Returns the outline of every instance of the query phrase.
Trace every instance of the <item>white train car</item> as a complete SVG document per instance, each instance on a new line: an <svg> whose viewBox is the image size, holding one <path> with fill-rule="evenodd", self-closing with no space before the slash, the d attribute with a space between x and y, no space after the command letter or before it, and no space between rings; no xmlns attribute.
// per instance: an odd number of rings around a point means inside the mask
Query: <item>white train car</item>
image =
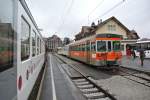
<svg viewBox="0 0 150 100"><path fill-rule="evenodd" d="M4 41L0 45L1 46L0 51L0 66L1 72L0 74L1 80L4 75L5 77L5 81L1 81L0 88L0 98L3 100L9 100L14 99L21 100L25 100L29 99L29 96L32 90L38 76L44 63L45 59L45 44L39 30L37 25L25 1L26 0L1 0L0 3L1 8L0 11L0 41ZM10 87L9 89L7 88Z"/></svg>
<svg viewBox="0 0 150 100"><path fill-rule="evenodd" d="M57 53L61 55L63 51L63 47L57 47Z"/></svg>
<svg viewBox="0 0 150 100"><path fill-rule="evenodd" d="M66 56L69 56L69 45L64 45L66 46L60 47L58 49L58 54Z"/></svg>

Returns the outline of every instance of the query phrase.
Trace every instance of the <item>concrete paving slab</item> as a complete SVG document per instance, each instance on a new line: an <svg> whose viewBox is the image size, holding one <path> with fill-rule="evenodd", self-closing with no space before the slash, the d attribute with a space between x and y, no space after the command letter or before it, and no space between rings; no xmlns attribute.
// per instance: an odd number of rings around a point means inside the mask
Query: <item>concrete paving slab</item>
<svg viewBox="0 0 150 100"><path fill-rule="evenodd" d="M137 57L134 59L133 57L123 56L121 62L121 66L134 69L143 71L148 72L150 73L150 59L144 59L144 64L145 65L141 66L141 62L139 57Z"/></svg>
<svg viewBox="0 0 150 100"><path fill-rule="evenodd" d="M17 78L16 80L17 75L15 74L17 74L17 70L16 67L12 67L12 68L6 70L2 72L0 72L0 100L11 100L16 99L17 95L17 89L16 82Z"/></svg>
<svg viewBox="0 0 150 100"><path fill-rule="evenodd" d="M143 85L127 79L120 76L114 76L108 79L98 80L97 79L97 83L100 87L101 86L106 89L108 89L109 93L114 94L117 99L120 100L150 100L149 97L150 92L150 88Z"/></svg>
<svg viewBox="0 0 150 100"><path fill-rule="evenodd" d="M82 77L79 73L74 70L75 69L69 68L71 67L66 64L62 64L62 66L66 71L69 75L69 76L73 78L78 77Z"/></svg>
<svg viewBox="0 0 150 100"><path fill-rule="evenodd" d="M147 81L137 77L131 76L123 76L125 77L136 81L142 83L147 83Z"/></svg>
<svg viewBox="0 0 150 100"><path fill-rule="evenodd" d="M150 80L150 76L142 73L137 73L139 74L134 74L134 75L145 78Z"/></svg>

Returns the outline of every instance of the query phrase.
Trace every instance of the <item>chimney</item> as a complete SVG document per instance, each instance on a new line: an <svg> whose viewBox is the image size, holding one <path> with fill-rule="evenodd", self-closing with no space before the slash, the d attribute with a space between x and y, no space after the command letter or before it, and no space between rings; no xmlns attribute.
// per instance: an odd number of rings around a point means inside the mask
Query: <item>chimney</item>
<svg viewBox="0 0 150 100"><path fill-rule="evenodd" d="M98 21L98 25L102 23L102 19L101 19L99 20Z"/></svg>
<svg viewBox="0 0 150 100"><path fill-rule="evenodd" d="M92 21L91 27L95 27L95 23L93 22Z"/></svg>

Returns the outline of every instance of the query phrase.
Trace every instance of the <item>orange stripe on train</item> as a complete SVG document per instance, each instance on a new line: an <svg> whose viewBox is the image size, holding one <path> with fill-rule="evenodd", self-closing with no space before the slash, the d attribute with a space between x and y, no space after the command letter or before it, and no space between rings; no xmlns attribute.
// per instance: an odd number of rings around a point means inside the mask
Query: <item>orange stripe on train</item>
<svg viewBox="0 0 150 100"><path fill-rule="evenodd" d="M121 38L96 38L96 40L121 40Z"/></svg>

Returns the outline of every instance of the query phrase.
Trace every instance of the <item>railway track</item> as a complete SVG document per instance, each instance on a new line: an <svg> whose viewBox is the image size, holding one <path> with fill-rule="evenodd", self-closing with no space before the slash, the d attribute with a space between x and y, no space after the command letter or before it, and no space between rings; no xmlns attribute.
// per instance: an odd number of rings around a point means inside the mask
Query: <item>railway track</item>
<svg viewBox="0 0 150 100"><path fill-rule="evenodd" d="M55 55L58 59L59 60L63 63L68 65L71 70L73 70L77 73L78 73L80 77L71 77L67 71L62 67L65 72L67 72L68 75L72 80L75 85L80 91L87 100L117 100L112 94L107 91L109 90L104 90L104 89L93 82L90 77L85 75L78 70L79 69L74 68L74 66L70 64L66 61L64 60L60 57L56 55Z"/></svg>
<svg viewBox="0 0 150 100"><path fill-rule="evenodd" d="M144 73L136 70L126 69L128 68L122 68L122 66L119 70L121 73L119 75L125 78L133 81L137 83L141 84L145 86L150 87L150 78L149 74Z"/></svg>
<svg viewBox="0 0 150 100"><path fill-rule="evenodd" d="M123 67L119 67L119 69L114 69L117 71L111 70L113 71L110 70L106 71L108 70L103 70L103 73L110 75L118 75L125 78L129 80L131 80L139 84L141 84L145 86L150 87L150 73L145 72L133 69L131 69ZM71 65L75 67L74 68L78 67L78 65L73 64Z"/></svg>

